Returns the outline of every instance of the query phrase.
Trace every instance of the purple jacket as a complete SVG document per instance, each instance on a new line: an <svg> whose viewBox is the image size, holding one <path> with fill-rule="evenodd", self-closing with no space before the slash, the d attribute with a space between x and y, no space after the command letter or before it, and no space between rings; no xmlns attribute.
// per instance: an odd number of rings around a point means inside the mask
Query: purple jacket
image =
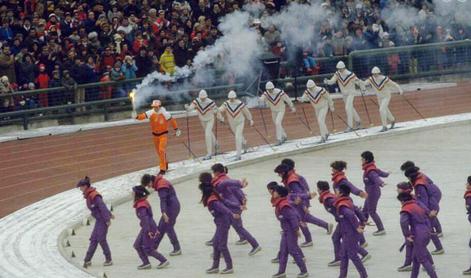
<svg viewBox="0 0 471 278"><path fill-rule="evenodd" d="M304 211L303 207L309 207L309 205L310 195L308 191L306 191L298 175L293 172L292 172L288 174L288 175L282 182L288 190L289 192L288 198L291 204L295 206L294 201L299 197L302 201L301 205L295 205L301 208L297 208L300 209Z"/></svg>
<svg viewBox="0 0 471 278"><path fill-rule="evenodd" d="M299 227L300 220L301 220L299 215L294 208L290 206L287 198L280 198L275 201L275 213L277 218L280 222L281 229L285 232L294 232L298 231Z"/></svg>
<svg viewBox="0 0 471 278"><path fill-rule="evenodd" d="M371 191L378 190L382 187L384 183L381 178L382 177L388 177L389 175L390 174L381 170L375 166L374 162L372 162L363 165L363 169L364 171L363 175L363 179L365 186L365 191L367 192Z"/></svg>
<svg viewBox="0 0 471 278"><path fill-rule="evenodd" d="M111 218L112 214L111 213L103 201L102 196L93 188L91 188L85 192L84 195L86 199L86 204L92 215L96 220L97 221L109 222Z"/></svg>
<svg viewBox="0 0 471 278"><path fill-rule="evenodd" d="M333 174L332 180L333 182L333 188L336 190L338 190L341 185L345 185L349 187L352 194L359 196L362 191L354 185L349 181L348 180L343 172L338 172L340 173Z"/></svg>
<svg viewBox="0 0 471 278"><path fill-rule="evenodd" d="M225 174L221 174L213 179L212 183L216 192L219 194L221 200L224 204L226 206L232 211L238 214L241 210L240 205L241 207L241 198L245 198L241 189L240 191L233 189L237 187L241 188L240 181L231 179Z"/></svg>
<svg viewBox="0 0 471 278"><path fill-rule="evenodd" d="M360 225L360 221L359 221L355 212L353 204L349 197L341 197L337 198L335 202L336 212L338 216L338 220L341 234L343 239L357 239L359 234L357 229Z"/></svg>
<svg viewBox="0 0 471 278"><path fill-rule="evenodd" d="M160 205L161 211L162 213L166 213L168 214L169 209L173 211L179 211L180 207L180 204L176 194L176 192L174 188L169 181L163 178L158 178L155 182L153 186L154 188L158 193L160 201Z"/></svg>
<svg viewBox="0 0 471 278"><path fill-rule="evenodd" d="M145 234L150 233L148 232L156 233L158 229L156 223L153 218L153 215L151 207L147 200L143 199L138 201L137 201L134 206L136 210L136 214L138 218L140 221L140 225L142 229Z"/></svg>
<svg viewBox="0 0 471 278"><path fill-rule="evenodd" d="M471 191L467 191L464 196L465 200L465 203L468 216L468 220L471 224Z"/></svg>
<svg viewBox="0 0 471 278"><path fill-rule="evenodd" d="M402 232L405 237L414 236L414 237L429 236L430 234L430 221L428 216L429 212L426 208L422 207L416 200L410 200L412 201L405 202L402 206L400 220Z"/></svg>
<svg viewBox="0 0 471 278"><path fill-rule="evenodd" d="M214 194L209 197L209 198L207 202L207 206L210 213L213 215L214 219L214 223L217 225L229 225L232 221L232 211Z"/></svg>
<svg viewBox="0 0 471 278"><path fill-rule="evenodd" d="M428 178L424 174L419 174L415 180L413 184L414 189L417 200L428 206L427 207L431 210L439 210L439 202L441 199L441 192L437 186Z"/></svg>

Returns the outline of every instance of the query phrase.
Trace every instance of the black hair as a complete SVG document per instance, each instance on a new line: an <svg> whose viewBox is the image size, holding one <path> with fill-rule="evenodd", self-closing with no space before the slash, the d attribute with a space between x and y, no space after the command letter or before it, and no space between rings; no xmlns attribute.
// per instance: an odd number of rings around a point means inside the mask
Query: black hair
<svg viewBox="0 0 471 278"><path fill-rule="evenodd" d="M227 175L229 171L229 170L227 166L224 166L224 171Z"/></svg>
<svg viewBox="0 0 471 278"><path fill-rule="evenodd" d="M294 160L293 160L289 158L286 158L282 160L281 163L287 165L291 171L292 170L295 168L295 164Z"/></svg>
<svg viewBox="0 0 471 278"><path fill-rule="evenodd" d="M202 194L202 196L200 202L203 203L204 206L207 206L207 202L209 197L214 193L215 193L213 186L209 183L203 183L203 182L199 184L199 188Z"/></svg>
<svg viewBox="0 0 471 278"><path fill-rule="evenodd" d="M336 170L338 171L342 171L346 169L347 167L347 163L344 161L335 161L331 163L330 166L331 167Z"/></svg>
<svg viewBox="0 0 471 278"><path fill-rule="evenodd" d="M418 167L410 167L405 170L404 175L408 178L412 179L413 181L417 177L419 169Z"/></svg>
<svg viewBox="0 0 471 278"><path fill-rule="evenodd" d="M133 187L133 191L135 194L135 196L134 200L136 201L143 198L148 196L151 193L144 187L146 186L139 185L141 186L137 186Z"/></svg>
<svg viewBox="0 0 471 278"><path fill-rule="evenodd" d="M210 186L212 181L212 177L211 173L207 172L204 172L199 175L199 182L202 183L209 184Z"/></svg>
<svg viewBox="0 0 471 278"><path fill-rule="evenodd" d="M274 189L278 194L281 197L286 197L288 194L288 189L286 187L279 185L277 185Z"/></svg>
<svg viewBox="0 0 471 278"><path fill-rule="evenodd" d="M402 202L405 202L413 199L412 195L411 194L406 192L403 192L398 194L397 199Z"/></svg>
<svg viewBox="0 0 471 278"><path fill-rule="evenodd" d="M341 184L338 189L338 190L342 196L349 196L351 192L350 186L349 188L347 185L343 184Z"/></svg>
<svg viewBox="0 0 471 278"><path fill-rule="evenodd" d="M329 183L326 181L318 181L317 184L317 188L321 191L329 191L330 189Z"/></svg>
<svg viewBox="0 0 471 278"><path fill-rule="evenodd" d="M153 183L155 180L155 176L153 175L148 174L144 174L141 178L141 184L142 186L146 186L151 182Z"/></svg>
<svg viewBox="0 0 471 278"><path fill-rule="evenodd" d="M366 160L367 163L370 163L374 161L374 156L372 152L370 151L364 151L361 155L361 157L365 160Z"/></svg>
<svg viewBox="0 0 471 278"><path fill-rule="evenodd" d="M412 190L412 184L411 186L410 182L401 182L397 184L396 187L400 189L407 190Z"/></svg>
<svg viewBox="0 0 471 278"><path fill-rule="evenodd" d="M225 173L225 167L224 165L220 163L218 163L214 164L211 168L211 169L213 172L214 173Z"/></svg>
<svg viewBox="0 0 471 278"><path fill-rule="evenodd" d="M471 176L468 176L467 180L468 184L470 184L471 186Z"/></svg>
<svg viewBox="0 0 471 278"><path fill-rule="evenodd" d="M278 185L278 183L274 181L272 181L267 184L267 189L271 191L275 190L275 189Z"/></svg>
<svg viewBox="0 0 471 278"><path fill-rule="evenodd" d="M89 186L87 187L91 186L91 182L89 177L87 176L84 177L84 178L80 180L77 184L77 187L84 186Z"/></svg>
<svg viewBox="0 0 471 278"><path fill-rule="evenodd" d="M400 167L400 168L401 171L405 171L409 168L415 167L415 163L413 161L407 160L409 161L405 161Z"/></svg>
<svg viewBox="0 0 471 278"><path fill-rule="evenodd" d="M278 173L284 175L290 170L288 165L284 164L281 164L277 166L274 170L275 173Z"/></svg>

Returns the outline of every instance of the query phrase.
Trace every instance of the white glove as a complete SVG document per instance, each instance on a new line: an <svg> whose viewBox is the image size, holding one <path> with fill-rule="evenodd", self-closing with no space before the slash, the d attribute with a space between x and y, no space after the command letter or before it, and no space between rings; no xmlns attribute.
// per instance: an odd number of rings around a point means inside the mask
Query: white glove
<svg viewBox="0 0 471 278"><path fill-rule="evenodd" d="M178 138L180 136L182 132L181 131L180 129L176 129L176 133L175 134Z"/></svg>
<svg viewBox="0 0 471 278"><path fill-rule="evenodd" d="M328 109L330 109L330 111L334 112L335 110L334 106L332 106Z"/></svg>
<svg viewBox="0 0 471 278"><path fill-rule="evenodd" d="M294 107L295 106L291 107L291 112L294 113L296 112L296 108Z"/></svg>
<svg viewBox="0 0 471 278"><path fill-rule="evenodd" d="M254 126L254 121L252 120L249 121L250 125L250 126Z"/></svg>
<svg viewBox="0 0 471 278"><path fill-rule="evenodd" d="M131 117L133 118L131 119L136 119L137 117L137 112L136 111L132 111Z"/></svg>
<svg viewBox="0 0 471 278"><path fill-rule="evenodd" d="M324 84L328 84L328 79L326 77L323 81Z"/></svg>
<svg viewBox="0 0 471 278"><path fill-rule="evenodd" d="M185 111L186 110L190 109L189 108L189 105L188 104L184 104Z"/></svg>
<svg viewBox="0 0 471 278"><path fill-rule="evenodd" d="M404 91L402 89L399 91L400 95L403 95L404 93Z"/></svg>

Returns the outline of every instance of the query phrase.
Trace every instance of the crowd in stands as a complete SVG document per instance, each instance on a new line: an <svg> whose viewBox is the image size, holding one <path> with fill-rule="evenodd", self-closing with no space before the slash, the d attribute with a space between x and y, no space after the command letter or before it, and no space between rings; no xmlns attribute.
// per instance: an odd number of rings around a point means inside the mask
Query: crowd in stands
<svg viewBox="0 0 471 278"><path fill-rule="evenodd" d="M42 94L32 97L1 97L0 113L27 108L42 107L125 96L128 88L103 86L98 90L75 90L76 85L95 82L117 81L143 77L154 70L173 75L176 66L190 65L193 58L200 49L213 44L220 35L217 26L219 18L239 9L249 1L239 0L94 0L86 1L64 0L45 1L35 0L0 0L0 94L4 96L11 92L64 86L67 90L54 93ZM343 56L354 50L391 47L399 45L416 44L464 39L468 38L468 30L458 24L446 29L434 23L431 7L421 0L400 2L419 8L424 18L424 24L413 26L407 29L391 28L381 18L381 11L386 5L393 5L396 1L352 1L342 1L326 0L322 7L342 16L343 21L334 25L326 21L318 27L320 39L316 45L303 52L302 66L306 74L317 74L321 69L316 60L320 57ZM265 9L258 26L269 51L282 59L286 59L286 48L278 30L273 26L265 26L262 19L276 12L291 1L262 0L250 0L264 5ZM391 60L391 64L401 64L400 57Z"/></svg>

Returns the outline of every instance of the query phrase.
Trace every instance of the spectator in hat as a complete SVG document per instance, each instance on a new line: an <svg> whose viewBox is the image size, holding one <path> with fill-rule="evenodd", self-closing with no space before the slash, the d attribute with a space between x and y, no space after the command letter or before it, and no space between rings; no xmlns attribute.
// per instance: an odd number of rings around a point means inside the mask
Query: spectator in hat
<svg viewBox="0 0 471 278"><path fill-rule="evenodd" d="M171 46L167 46L164 52L161 56L159 62L161 67L161 71L168 75L173 75L175 72L175 66L176 68L175 62L175 58L173 54Z"/></svg>
<svg viewBox="0 0 471 278"><path fill-rule="evenodd" d="M40 64L39 67L39 73L37 77L35 82L37 86L38 89L45 89L49 87L49 83L50 79L49 76L46 71L46 67L44 64ZM47 107L49 106L48 97L48 93L40 93L38 97L41 107Z"/></svg>
<svg viewBox="0 0 471 278"><path fill-rule="evenodd" d="M11 83L16 83L15 62L14 57L11 53L10 51L10 47L7 45L3 45L2 52L0 55L0 76L6 75L8 78Z"/></svg>

